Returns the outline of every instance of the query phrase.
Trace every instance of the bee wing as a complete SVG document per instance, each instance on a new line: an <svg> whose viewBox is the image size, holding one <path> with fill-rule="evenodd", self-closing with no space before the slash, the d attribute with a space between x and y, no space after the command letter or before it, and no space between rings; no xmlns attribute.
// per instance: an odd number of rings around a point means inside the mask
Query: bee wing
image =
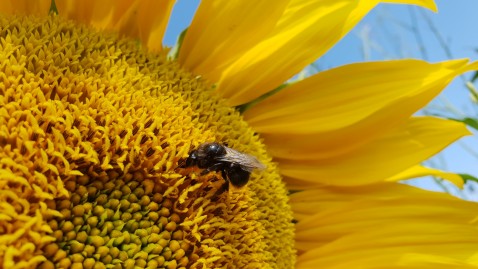
<svg viewBox="0 0 478 269"><path fill-rule="evenodd" d="M218 160L223 161L234 163L241 165L243 169L249 172L251 172L255 169L263 170L267 167L254 157L248 154L242 153L233 149L226 147L225 146L226 151L225 155L218 158Z"/></svg>

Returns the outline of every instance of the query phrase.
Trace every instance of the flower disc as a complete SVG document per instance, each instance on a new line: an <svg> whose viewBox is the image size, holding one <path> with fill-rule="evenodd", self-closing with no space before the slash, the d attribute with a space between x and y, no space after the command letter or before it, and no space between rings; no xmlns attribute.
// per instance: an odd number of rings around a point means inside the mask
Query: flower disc
<svg viewBox="0 0 478 269"><path fill-rule="evenodd" d="M109 268L157 267L180 268L292 268L295 261L292 215L285 186L260 140L242 119L239 113L226 105L202 79L182 69L177 62L167 60L165 54L157 55L148 53L133 40L119 39L113 35L98 32L55 17L42 18L28 17L2 17L0 21L0 94L0 154L1 196L0 231L4 235L1 263L5 266L33 267L39 264L44 268L62 267ZM253 173L247 187L221 192L224 181L220 173L213 172L203 175L197 167L181 167L190 152L203 142L227 142L230 147L257 157L268 169Z"/></svg>

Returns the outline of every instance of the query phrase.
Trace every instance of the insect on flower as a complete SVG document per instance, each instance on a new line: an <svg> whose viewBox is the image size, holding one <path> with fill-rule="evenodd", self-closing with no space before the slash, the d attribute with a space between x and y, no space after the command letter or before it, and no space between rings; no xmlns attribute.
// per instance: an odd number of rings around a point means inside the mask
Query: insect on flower
<svg viewBox="0 0 478 269"><path fill-rule="evenodd" d="M185 164L186 167L196 166L201 169L205 169L201 173L201 175L205 175L213 171L220 172L225 181L225 189L229 189L229 183L235 187L239 188L245 186L249 180L251 172L255 169L264 170L266 167L253 156L243 153L223 145L216 142L210 143L203 143L196 149L190 152Z"/></svg>

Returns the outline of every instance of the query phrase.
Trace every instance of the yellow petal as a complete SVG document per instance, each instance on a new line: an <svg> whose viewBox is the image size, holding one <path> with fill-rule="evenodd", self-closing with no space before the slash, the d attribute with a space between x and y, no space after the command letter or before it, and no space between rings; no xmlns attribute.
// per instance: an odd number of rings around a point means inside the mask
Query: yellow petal
<svg viewBox="0 0 478 269"><path fill-rule="evenodd" d="M463 260L469 257L476 249L478 242L476 238L477 228L464 225L435 223L440 221L435 220L421 224L411 224L398 225L394 223L380 224L368 227L369 231L358 234L348 235L335 242L321 248L316 248L299 257L296 268L359 268L363 269L372 268L396 268L403 265L403 261L408 254L420 253L443 256L458 260ZM418 266L412 267L409 263L406 268L422 268ZM440 268L449 268L445 265ZM404 219L398 221L408 221Z"/></svg>
<svg viewBox="0 0 478 269"><path fill-rule="evenodd" d="M0 13L15 14L23 14L42 15L46 16L48 14L51 2L51 0L37 0L33 1L29 0L2 0L0 3Z"/></svg>
<svg viewBox="0 0 478 269"><path fill-rule="evenodd" d="M202 1L188 30L181 47L179 55L179 60L183 66L187 67L196 73L206 77L213 81L218 81L223 70L243 53L254 46L267 34L272 30L284 11L289 1L290 0L282 0L274 1L273 5L270 1L229 1L208 0Z"/></svg>
<svg viewBox="0 0 478 269"><path fill-rule="evenodd" d="M366 14L381 1L375 0L364 1L338 0L314 1L294 0L289 3L282 16L273 29L256 45L245 52L238 58L224 66L223 70L218 70L219 74L214 74L205 77L218 82L218 91L224 96L228 98L231 105L238 105L248 102L277 87L320 57L355 26ZM428 7L434 8L433 1L413 1ZM210 45L202 54L208 54ZM262 20L253 24L261 24ZM268 10L262 11L268 14Z"/></svg>
<svg viewBox="0 0 478 269"><path fill-rule="evenodd" d="M132 4L132 0L106 0L102 1L88 0L81 1L69 0L57 0L56 3L59 15L85 24L88 24L100 29L112 29L115 22Z"/></svg>
<svg viewBox="0 0 478 269"><path fill-rule="evenodd" d="M417 117L409 119L404 125L350 153L329 159L315 160L291 160L278 158L280 172L287 177L301 180L312 185L316 184L337 185L358 185L379 182L419 163L435 154L457 139L470 133L463 123L430 117Z"/></svg>
<svg viewBox="0 0 478 269"><path fill-rule="evenodd" d="M400 263L400 268L406 267L407 268L432 269L442 268L451 269L474 269L478 268L477 264L471 261L465 261L461 259L454 259L446 257L434 255L413 254L409 254L404 256Z"/></svg>
<svg viewBox="0 0 478 269"><path fill-rule="evenodd" d="M162 50L162 41L175 1L176 0L163 0L159 1L155 0L143 0L138 3L137 7L131 10L132 14L128 17L123 17L117 24L120 33L126 34L127 36L140 39L150 50L157 51Z"/></svg>
<svg viewBox="0 0 478 269"><path fill-rule="evenodd" d="M163 37L175 0L163 0L159 1L151 0L136 1L130 0L114 0L96 1L92 0L78 1L70 0L68 1L57 1L58 10L60 15L87 24L91 25L99 29L113 30L129 37L140 39L149 49L157 51L161 50Z"/></svg>
<svg viewBox="0 0 478 269"><path fill-rule="evenodd" d="M298 214L297 237L305 242L310 241L311 244L321 245L331 237L325 235L318 241L307 236L313 235L312 230L316 232L327 233L317 226L327 226L336 232L330 234L341 234L345 235L351 232L361 232L368 227L365 223L402 218L415 219L438 218L444 215L450 216L442 223L475 223L476 214L471 213L478 209L478 203L465 201L445 193L427 191L416 187L397 183L380 183L357 187L330 187L325 186L309 189L291 194L290 199L294 214ZM354 224L347 222L352 220L363 224ZM335 227L340 221L342 221L341 228ZM384 210L387 208L394 208L394 210Z"/></svg>
<svg viewBox="0 0 478 269"><path fill-rule="evenodd" d="M388 3L405 4L416 5L420 6L425 7L435 12L438 12L437 7L434 1L426 0L385 0L381 2Z"/></svg>
<svg viewBox="0 0 478 269"><path fill-rule="evenodd" d="M289 159L328 159L352 150L378 137L399 125L434 98L456 76L473 68L475 64L467 64L467 60L456 60L432 64L417 60L400 60L352 64L326 71L294 84L253 107L245 113L244 117L264 138L272 155L277 157Z"/></svg>
<svg viewBox="0 0 478 269"><path fill-rule="evenodd" d="M344 206L352 201L363 200L371 197L383 199L390 199L398 197L402 195L418 196L422 194L423 190L403 184L399 184L387 182L388 183L383 183L359 186L348 187L326 186L315 187L302 191L290 195L290 201L295 215L295 219L301 221L310 216L334 207L338 208Z"/></svg>
<svg viewBox="0 0 478 269"><path fill-rule="evenodd" d="M449 181L454 184L459 188L463 188L464 184L464 181L462 177L454 173L447 172L436 169L420 166L422 165L418 165L412 167L393 176L387 179L386 181L397 181L426 176L433 176L448 180Z"/></svg>
<svg viewBox="0 0 478 269"><path fill-rule="evenodd" d="M300 219L296 227L296 245L299 250L298 268L308 268L314 264L317 268L345 268L354 264L351 268L387 268L401 264L414 262L423 263L424 259L410 258L410 254L437 255L447 258L465 260L470 258L474 255L478 241L476 224L471 222L476 215L478 204L458 199L447 194L429 192L412 187L393 183L387 183L359 188L322 188L296 193L291 196L291 203L295 213L298 207L304 207L309 203L309 210L300 212L309 214ZM317 207L315 205L328 202L328 206Z"/></svg>

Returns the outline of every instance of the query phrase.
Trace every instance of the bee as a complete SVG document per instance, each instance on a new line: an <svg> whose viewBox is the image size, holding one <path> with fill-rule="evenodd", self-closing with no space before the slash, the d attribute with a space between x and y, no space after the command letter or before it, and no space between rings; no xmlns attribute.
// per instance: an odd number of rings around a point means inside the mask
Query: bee
<svg viewBox="0 0 478 269"><path fill-rule="evenodd" d="M229 189L229 183L233 186L239 188L245 186L249 180L251 172L255 169L264 170L266 167L253 156L240 152L228 147L227 144L223 145L216 142L209 143L203 143L196 149L190 152L189 156L186 160L185 167L196 166L201 169L205 169L201 173L202 176L214 171L220 172L225 182L225 190Z"/></svg>

